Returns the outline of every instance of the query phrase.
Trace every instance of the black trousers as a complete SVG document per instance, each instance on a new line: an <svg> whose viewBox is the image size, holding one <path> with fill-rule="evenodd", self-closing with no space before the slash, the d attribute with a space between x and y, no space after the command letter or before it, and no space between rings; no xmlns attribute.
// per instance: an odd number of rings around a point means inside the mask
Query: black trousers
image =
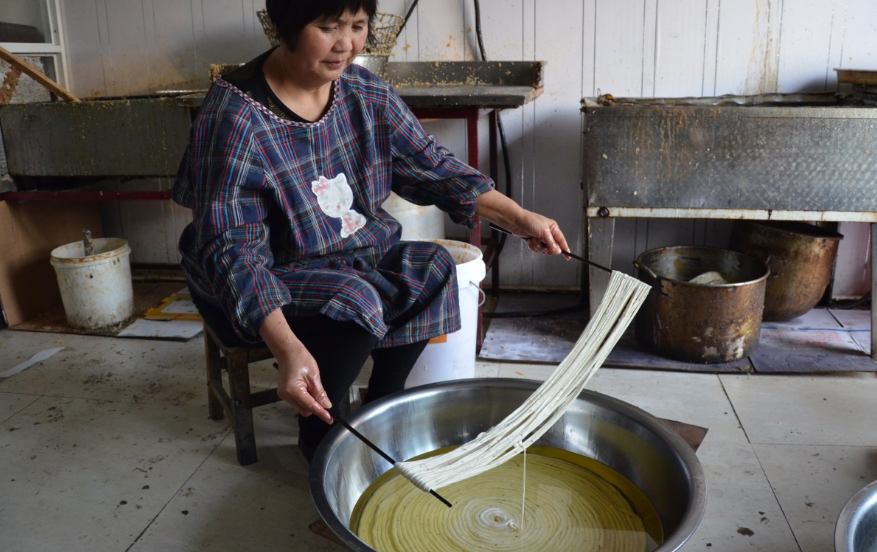
<svg viewBox="0 0 877 552"><path fill-rule="evenodd" d="M371 402L403 389L408 375L429 341L424 341L402 346L382 349L375 349L378 339L355 322L340 322L323 315L308 317L291 316L283 309L289 326L315 359L320 370L322 383L329 399L336 408L347 403L349 390L369 355L373 360L373 369L368 384L368 390L365 403ZM221 310L193 294L193 299L205 322L227 346L241 346L246 345L234 332ZM314 415L306 417L299 417L299 446L309 463L316 448L332 427Z"/></svg>

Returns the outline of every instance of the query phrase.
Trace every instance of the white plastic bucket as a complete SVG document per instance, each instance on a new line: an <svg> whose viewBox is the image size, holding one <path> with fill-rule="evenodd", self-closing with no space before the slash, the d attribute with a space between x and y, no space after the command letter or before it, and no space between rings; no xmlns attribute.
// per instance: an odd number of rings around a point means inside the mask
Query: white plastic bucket
<svg viewBox="0 0 877 552"><path fill-rule="evenodd" d="M382 208L402 224L402 232L401 239L407 241L425 241L445 238L444 227L445 222L443 212L434 206L419 206L403 199L395 193L391 193L389 198L382 204Z"/></svg>
<svg viewBox="0 0 877 552"><path fill-rule="evenodd" d="M474 246L463 242L436 239L431 241L441 244L451 253L456 266L462 328L456 332L431 340L419 358L406 381L406 388L436 382L474 377L478 320L477 313L483 294L479 286L487 273L481 250Z"/></svg>
<svg viewBox="0 0 877 552"><path fill-rule="evenodd" d="M126 240L117 238L99 238L93 240L93 254L86 257L83 242L74 242L52 250L50 261L55 270L68 323L73 327L84 329L102 328L123 322L133 314L133 291L130 267L130 249Z"/></svg>

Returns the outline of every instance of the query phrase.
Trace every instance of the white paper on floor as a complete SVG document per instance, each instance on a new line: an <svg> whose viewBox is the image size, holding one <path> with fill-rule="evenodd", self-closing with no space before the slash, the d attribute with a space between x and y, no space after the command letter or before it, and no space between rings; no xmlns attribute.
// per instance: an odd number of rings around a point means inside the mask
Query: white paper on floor
<svg viewBox="0 0 877 552"><path fill-rule="evenodd" d="M870 313L866 311L831 311L827 309L813 309L800 317L787 321L780 322L768 321L762 322L761 331L762 346L787 348L810 347L824 348L835 351L862 352L868 353L870 348ZM852 313L859 312L867 317L867 326L863 326L861 316ZM848 323L843 318L847 319Z"/></svg>
<svg viewBox="0 0 877 552"><path fill-rule="evenodd" d="M33 365L46 360L65 348L66 347L60 347L56 348L48 349L38 352L29 359L4 372L0 373L0 378L5 378L10 377L28 368Z"/></svg>
<svg viewBox="0 0 877 552"><path fill-rule="evenodd" d="M171 320L162 321L152 320L138 319L117 335L117 337L132 337L166 339L188 340L197 335L203 331L203 323L199 321Z"/></svg>

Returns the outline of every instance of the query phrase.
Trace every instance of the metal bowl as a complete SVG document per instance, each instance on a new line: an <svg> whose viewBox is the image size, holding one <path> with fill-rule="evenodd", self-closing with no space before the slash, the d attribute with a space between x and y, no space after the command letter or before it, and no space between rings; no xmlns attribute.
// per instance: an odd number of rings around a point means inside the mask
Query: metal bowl
<svg viewBox="0 0 877 552"><path fill-rule="evenodd" d="M657 550L661 552L676 551L687 541L701 520L706 502L706 485L702 468L691 448L677 435L651 415L627 403L590 391L584 391L558 421L536 444L567 450L599 461L623 475L640 488L652 502L662 522L665 540ZM348 420L357 430L398 461L444 447L470 441L502 420L528 398L538 386L538 381L489 378L451 381L417 387L389 396L353 413ZM342 427L335 427L316 450L310 474L311 493L318 510L329 527L355 552L375 552L347 528L356 501L372 482L392 466Z"/></svg>
<svg viewBox="0 0 877 552"><path fill-rule="evenodd" d="M861 489L849 500L840 513L835 530L835 552L872 552L877 550L877 481L874 481Z"/></svg>

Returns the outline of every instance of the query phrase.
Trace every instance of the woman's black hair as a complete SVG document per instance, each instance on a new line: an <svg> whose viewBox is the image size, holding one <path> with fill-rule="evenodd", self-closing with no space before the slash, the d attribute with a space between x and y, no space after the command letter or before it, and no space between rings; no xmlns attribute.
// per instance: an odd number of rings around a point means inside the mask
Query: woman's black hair
<svg viewBox="0 0 877 552"><path fill-rule="evenodd" d="M377 0L266 0L266 11L274 26L278 37L289 49L293 50L303 29L312 22L323 18L332 19L339 17L348 11L355 14L361 9L369 16L369 40L372 40L371 29L373 20L377 11Z"/></svg>

